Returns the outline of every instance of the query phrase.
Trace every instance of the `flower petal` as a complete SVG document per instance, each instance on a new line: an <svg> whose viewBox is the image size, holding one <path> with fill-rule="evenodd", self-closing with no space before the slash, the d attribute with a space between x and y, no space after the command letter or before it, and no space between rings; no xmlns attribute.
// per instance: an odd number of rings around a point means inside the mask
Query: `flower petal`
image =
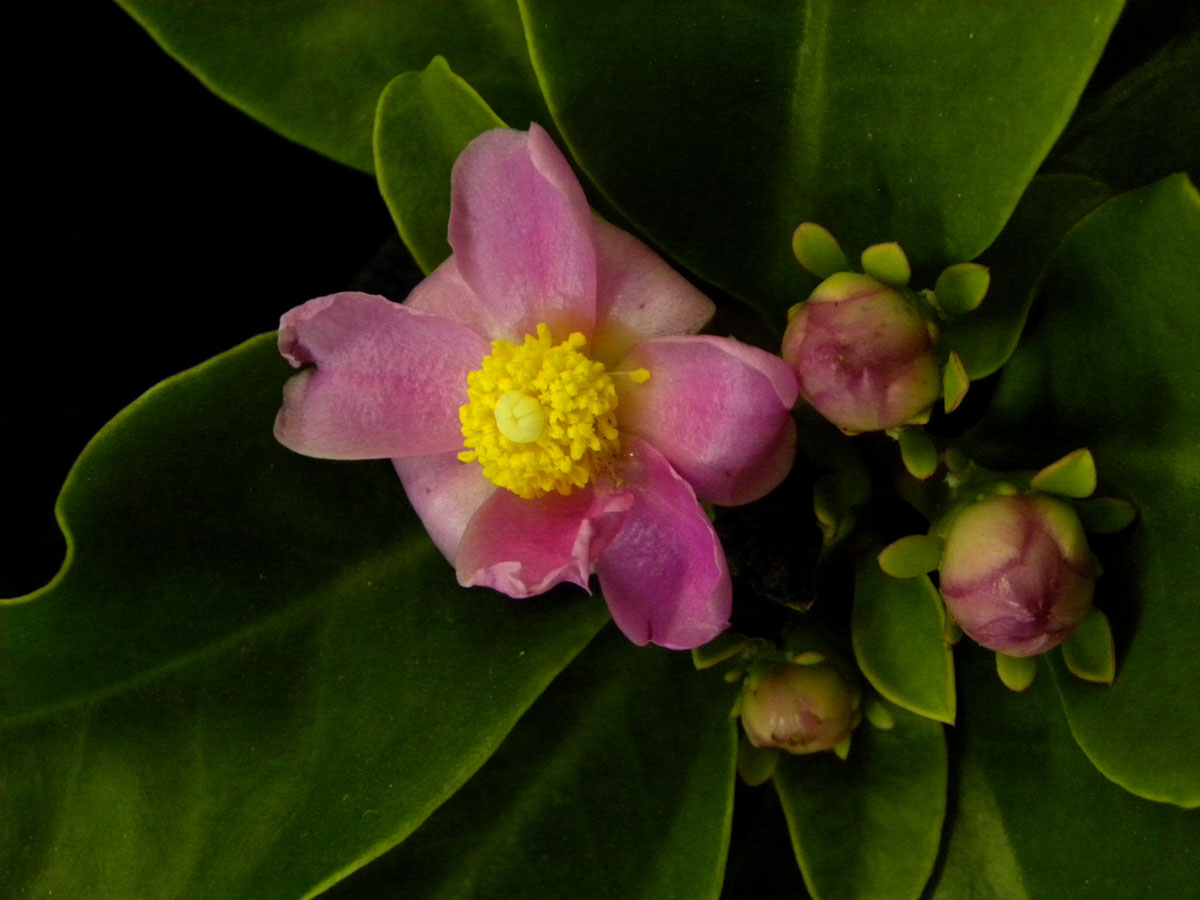
<svg viewBox="0 0 1200 900"><path fill-rule="evenodd" d="M731 606L731 585L723 550L712 526L690 487L654 448L636 438L627 438L622 442L626 451L616 469L621 485L635 496L618 532L595 565L605 599L617 625L635 644L653 643L673 649L687 649L704 644L728 627Z"/></svg>
<svg viewBox="0 0 1200 900"><path fill-rule="evenodd" d="M288 448L310 456L338 459L382 458L426 454L461 449L462 440L457 408L466 402L466 376L491 349L487 341L465 326L441 317L416 311L376 295L348 292L317 298L287 312L280 321L279 351L295 367L316 363L288 381L275 425L275 437Z"/></svg>
<svg viewBox="0 0 1200 900"><path fill-rule="evenodd" d="M686 336L641 342L617 365L620 372L644 367L652 374L645 384L636 384L630 379L618 378L620 428L653 444L703 499L723 505L737 505L757 499L776 487L790 470L795 450L795 425L789 411L797 396L795 375L782 359L732 339L708 336Z"/></svg>
<svg viewBox="0 0 1200 900"><path fill-rule="evenodd" d="M486 132L468 145L454 165L449 238L462 277L486 307L491 318L505 326L491 337L515 340L534 333L538 322L546 322L559 340L575 329L591 338L595 316L596 267L592 218L584 193L569 165L546 132L534 123L528 133L502 129Z"/></svg>
<svg viewBox="0 0 1200 900"><path fill-rule="evenodd" d="M461 276L455 256L451 255L413 289L403 304L408 308L441 316L466 325L488 340L505 330L505 324L494 319L487 308Z"/></svg>
<svg viewBox="0 0 1200 900"><path fill-rule="evenodd" d="M615 362L639 342L653 338L696 333L703 328L715 313L715 305L644 243L629 233L598 218L594 222L597 265L597 323L592 355L606 363Z"/></svg>
<svg viewBox="0 0 1200 900"><path fill-rule="evenodd" d="M486 585L516 598L537 595L566 580L586 588L593 563L612 538L633 499L628 492L618 491L598 495L590 486L565 496L557 493L526 500L505 489L498 489L483 503L466 527L454 561L459 581L463 586Z"/></svg>
<svg viewBox="0 0 1200 900"><path fill-rule="evenodd" d="M467 525L479 508L498 488L482 474L482 468L476 463L465 463L459 460L455 451L445 453L393 459L393 464L403 484L409 500L437 547L452 563Z"/></svg>

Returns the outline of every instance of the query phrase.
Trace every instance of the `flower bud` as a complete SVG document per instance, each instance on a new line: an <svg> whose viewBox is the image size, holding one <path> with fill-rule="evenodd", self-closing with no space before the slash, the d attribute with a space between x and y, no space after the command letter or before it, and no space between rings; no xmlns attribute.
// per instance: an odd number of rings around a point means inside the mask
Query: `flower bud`
<svg viewBox="0 0 1200 900"><path fill-rule="evenodd" d="M865 275L840 271L819 284L810 297L796 308L785 333L781 354L797 373L801 396L834 425L850 433L894 428L912 420L934 403L941 392L940 372L934 352L930 326L915 307L901 292Z"/></svg>
<svg viewBox="0 0 1200 900"><path fill-rule="evenodd" d="M1097 566L1089 548L1079 518L1070 506L1048 495L996 495L972 504L957 515L950 525L940 567L940 588L949 612L967 635L986 647L1011 656L1024 657L1044 652L1064 642L1082 623L1091 607Z"/></svg>
<svg viewBox="0 0 1200 900"><path fill-rule="evenodd" d="M740 710L743 726L750 742L757 748L776 747L794 754L804 754L833 749L844 741L858 722L861 696L858 688L847 681L829 664L800 665L792 663L780 667L762 676L749 678L742 694Z"/></svg>

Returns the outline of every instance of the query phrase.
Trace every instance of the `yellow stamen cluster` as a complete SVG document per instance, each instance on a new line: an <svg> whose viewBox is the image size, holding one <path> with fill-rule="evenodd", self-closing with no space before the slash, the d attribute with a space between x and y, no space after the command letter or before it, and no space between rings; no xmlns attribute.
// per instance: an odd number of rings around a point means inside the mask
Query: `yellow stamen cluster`
<svg viewBox="0 0 1200 900"><path fill-rule="evenodd" d="M615 414L617 392L602 363L588 359L582 352L587 340L578 331L554 346L547 324L538 324L536 337L528 334L520 347L500 339L492 343L492 352L482 360L481 367L468 375L468 402L458 410L466 449L457 456L464 462L478 461L490 481L526 499L556 491L564 495L587 484L593 473L620 448Z"/></svg>

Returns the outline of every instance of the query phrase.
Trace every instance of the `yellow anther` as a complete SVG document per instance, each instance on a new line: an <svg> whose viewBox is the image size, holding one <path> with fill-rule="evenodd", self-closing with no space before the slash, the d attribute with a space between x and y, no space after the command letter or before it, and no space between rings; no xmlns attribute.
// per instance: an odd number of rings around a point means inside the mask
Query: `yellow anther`
<svg viewBox="0 0 1200 900"><path fill-rule="evenodd" d="M617 393L603 365L584 356L585 337L577 332L555 346L547 324L538 324L536 336L528 334L520 347L503 340L493 341L492 352L482 360L480 368L468 374L468 402L459 410L465 449L458 458L465 462L479 461L484 475L498 485L528 499L554 491L565 494L588 483L592 476L620 448L615 415Z"/></svg>
<svg viewBox="0 0 1200 900"><path fill-rule="evenodd" d="M631 380L638 384L644 384L650 379L651 375L648 369L640 368L633 371L626 373Z"/></svg>

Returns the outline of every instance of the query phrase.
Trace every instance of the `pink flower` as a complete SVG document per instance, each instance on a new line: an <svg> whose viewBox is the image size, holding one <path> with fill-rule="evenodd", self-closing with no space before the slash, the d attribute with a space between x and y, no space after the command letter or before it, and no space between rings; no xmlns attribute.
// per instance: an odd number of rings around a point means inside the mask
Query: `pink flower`
<svg viewBox="0 0 1200 900"><path fill-rule="evenodd" d="M797 373L801 396L828 420L849 434L901 426L927 410L941 394L941 381L930 328L912 303L897 289L885 285L866 275L841 271L824 280L790 317L781 352Z"/></svg>
<svg viewBox="0 0 1200 900"><path fill-rule="evenodd" d="M399 305L372 294L344 293L314 299L281 317L280 353L302 371L287 383L274 432L283 445L307 455L334 459L391 458L418 515L464 586L484 585L518 598L536 595L565 580L586 587L594 571L616 623L633 642L685 649L703 644L727 627L732 599L724 553L698 498L728 505L756 500L781 482L794 459L796 379L781 359L732 339L693 335L710 319L714 305L636 238L592 216L574 173L546 133L535 124L528 133L502 129L484 133L466 148L454 166L449 238L454 253Z"/></svg>
<svg viewBox="0 0 1200 900"><path fill-rule="evenodd" d="M1077 515L1070 506L1050 496L1035 493L1024 495L994 495L968 506L952 520L940 567L940 588L948 610L966 634L984 646L1018 658L1038 654L1058 646L1073 634L1090 611L1098 568Z"/></svg>

